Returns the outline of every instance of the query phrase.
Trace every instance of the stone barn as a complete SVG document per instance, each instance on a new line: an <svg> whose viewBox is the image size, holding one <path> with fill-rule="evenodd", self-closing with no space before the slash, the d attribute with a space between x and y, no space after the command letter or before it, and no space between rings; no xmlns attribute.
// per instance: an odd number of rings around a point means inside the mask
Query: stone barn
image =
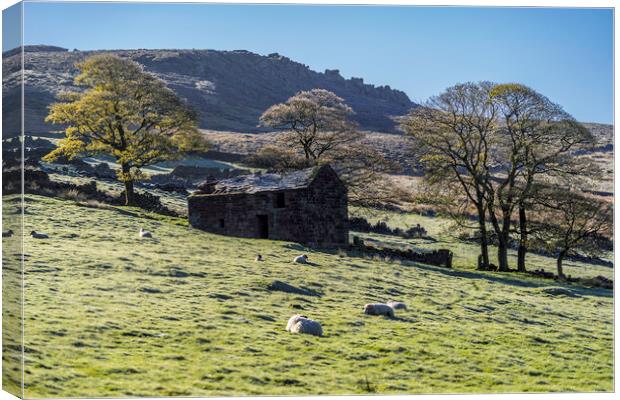
<svg viewBox="0 0 620 400"><path fill-rule="evenodd" d="M316 247L336 247L348 245L348 211L347 190L335 171L328 165L282 174L269 173L246 175L219 181L207 181L200 185L198 191L188 197L188 209L189 221L192 226L209 232L225 235L250 238L262 238L297 242Z"/></svg>

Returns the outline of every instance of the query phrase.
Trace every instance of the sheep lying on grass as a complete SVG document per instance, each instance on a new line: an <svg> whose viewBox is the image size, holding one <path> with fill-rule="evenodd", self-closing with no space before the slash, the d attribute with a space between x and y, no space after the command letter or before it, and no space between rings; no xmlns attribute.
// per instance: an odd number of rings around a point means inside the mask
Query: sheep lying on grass
<svg viewBox="0 0 620 400"><path fill-rule="evenodd" d="M308 256L304 254L305 255L301 255L294 258L294 263L307 264L308 258Z"/></svg>
<svg viewBox="0 0 620 400"><path fill-rule="evenodd" d="M288 320L286 328L286 331L291 331L292 326L302 319L309 319L307 318L309 317L297 314L295 315L294 315Z"/></svg>
<svg viewBox="0 0 620 400"><path fill-rule="evenodd" d="M39 233L33 230L30 234L33 238L40 239L47 239L49 238L47 234Z"/></svg>
<svg viewBox="0 0 620 400"><path fill-rule="evenodd" d="M2 237L9 237L13 236L14 232L10 229L6 231L3 231L2 233Z"/></svg>
<svg viewBox="0 0 620 400"><path fill-rule="evenodd" d="M139 237L142 238L151 238L153 237L151 232L144 230L141 226L139 233Z"/></svg>
<svg viewBox="0 0 620 400"><path fill-rule="evenodd" d="M364 307L364 313L368 315L384 315L393 318L394 316L394 309L387 304L379 303L375 303L373 304L366 304Z"/></svg>
<svg viewBox="0 0 620 400"><path fill-rule="evenodd" d="M321 337L323 334L322 326L319 322L309 319L305 316L299 315L293 315L289 320L287 324L286 331L293 333L301 333L308 334Z"/></svg>
<svg viewBox="0 0 620 400"><path fill-rule="evenodd" d="M401 309L406 310L407 308L406 304L402 302L396 301L389 301L388 300L387 305L391 307L395 310Z"/></svg>

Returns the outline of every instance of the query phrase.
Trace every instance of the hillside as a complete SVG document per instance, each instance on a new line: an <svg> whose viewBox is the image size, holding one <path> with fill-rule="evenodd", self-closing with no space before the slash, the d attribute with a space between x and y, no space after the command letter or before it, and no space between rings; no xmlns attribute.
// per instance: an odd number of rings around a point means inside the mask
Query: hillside
<svg viewBox="0 0 620 400"><path fill-rule="evenodd" d="M598 166L601 170L601 174L596 180L589 183L588 189L603 192L609 197L613 191L613 167L614 147L613 143L614 131L613 125L584 123L584 126L590 130L595 138L596 144L595 148L590 151L581 151L576 156L581 157ZM377 150L388 159L398 164L402 169L402 173L406 175L421 175L422 171L418 167L418 162L414 155L413 144L407 136L382 133L378 132L369 132L362 141L372 148ZM241 135L235 132L230 132L203 130L204 135L213 145L215 150L230 154L248 155L255 153L264 146L275 143L280 133L248 134Z"/></svg>
<svg viewBox="0 0 620 400"><path fill-rule="evenodd" d="M459 269L451 270L414 263L399 263L361 257L354 254L314 251L292 243L224 237L188 228L183 220L149 215L132 208L87 208L70 201L27 195L26 232L34 229L51 235L47 241L25 237L25 341L26 397L183 396L386 393L477 393L484 392L613 391L613 299L610 291L567 286L563 291L552 281ZM324 338L288 334L284 329L288 317L300 312L323 323ZM392 319L363 315L363 304L392 298L407 302L409 308ZM269 284L277 279L307 290L305 295L269 290ZM9 222L19 197L4 197L4 216ZM293 265L291 259L304 251L314 265ZM139 240L136 233L141 226L155 233L153 240ZM253 260L258 252L266 258L261 264ZM9 387L14 372L7 369ZM5 245L18 238L2 238Z"/></svg>
<svg viewBox="0 0 620 400"><path fill-rule="evenodd" d="M107 52L131 59L143 65L145 69L162 79L200 113L200 127L207 129L252 132L261 131L257 126L259 115L271 105L285 100L299 91L315 88L323 88L334 92L345 99L356 113L355 118L363 129L393 132L396 128L390 116L402 115L415 106L403 92L389 87L365 84L361 78L344 79L337 70L327 70L323 73L313 71L306 66L276 53L265 56L243 50L228 51L206 50L112 50ZM47 111L46 107L53 101L56 94L63 90L73 89L73 78L77 72L74 63L100 51L73 51L51 46L25 46L24 77L26 133L44 133L53 128L43 122ZM3 54L3 100L5 113L19 109L21 82L21 62L19 53L10 51ZM19 114L5 115L5 136L19 131Z"/></svg>

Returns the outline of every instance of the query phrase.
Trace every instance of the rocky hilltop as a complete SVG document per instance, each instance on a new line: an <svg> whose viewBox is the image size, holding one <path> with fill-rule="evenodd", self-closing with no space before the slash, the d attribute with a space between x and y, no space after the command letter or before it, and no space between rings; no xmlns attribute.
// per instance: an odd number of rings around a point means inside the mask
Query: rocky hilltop
<svg viewBox="0 0 620 400"><path fill-rule="evenodd" d="M272 104L284 101L298 91L316 88L323 88L334 92L343 98L356 112L355 118L363 129L395 133L395 125L390 116L402 115L415 106L404 92L393 89L388 86L376 86L364 83L362 78L343 79L338 70L327 70L322 73L313 71L307 66L275 53L265 56L243 50L227 51L203 50L110 50L106 51L138 62L148 71L163 79L169 87L186 99L200 114L200 127L207 129L246 132L257 132L262 130L258 126L258 116ZM25 128L30 133L43 133L55 129L44 122L48 105L55 100L55 96L59 91L75 89L73 79L77 72L74 63L101 51L69 51L58 46L25 46L24 52ZM21 85L21 59L19 51L3 52L3 99L5 135L19 132L19 108Z"/></svg>

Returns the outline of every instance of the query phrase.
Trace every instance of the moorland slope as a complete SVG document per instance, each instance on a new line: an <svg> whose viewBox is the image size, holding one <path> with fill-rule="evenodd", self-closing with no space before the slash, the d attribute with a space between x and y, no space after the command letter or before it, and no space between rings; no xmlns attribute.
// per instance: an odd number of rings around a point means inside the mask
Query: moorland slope
<svg viewBox="0 0 620 400"><path fill-rule="evenodd" d="M567 286L557 290L557 283L512 275L446 269L414 263L399 263L347 253L314 251L292 243L224 237L189 228L182 219L162 217L130 208L80 206L72 201L27 195L25 231L36 230L49 234L47 241L25 237L25 372L27 397L188 396L269 394L426 393L589 391L613 391L613 299L610 291ZM288 334L284 329L288 317L300 312L323 323L325 337ZM396 319L366 316L362 313L363 303L396 299L406 302L410 310L398 312ZM269 290L275 279L306 290L303 295ZM3 204L7 218L14 212L18 197L5 197ZM292 265L291 259L302 252L309 254L312 265ZM136 233L141 226L154 233L154 239L140 240ZM7 370L8 385L20 371ZM264 255L265 262L254 262L256 253ZM5 263L19 254L4 253Z"/></svg>

